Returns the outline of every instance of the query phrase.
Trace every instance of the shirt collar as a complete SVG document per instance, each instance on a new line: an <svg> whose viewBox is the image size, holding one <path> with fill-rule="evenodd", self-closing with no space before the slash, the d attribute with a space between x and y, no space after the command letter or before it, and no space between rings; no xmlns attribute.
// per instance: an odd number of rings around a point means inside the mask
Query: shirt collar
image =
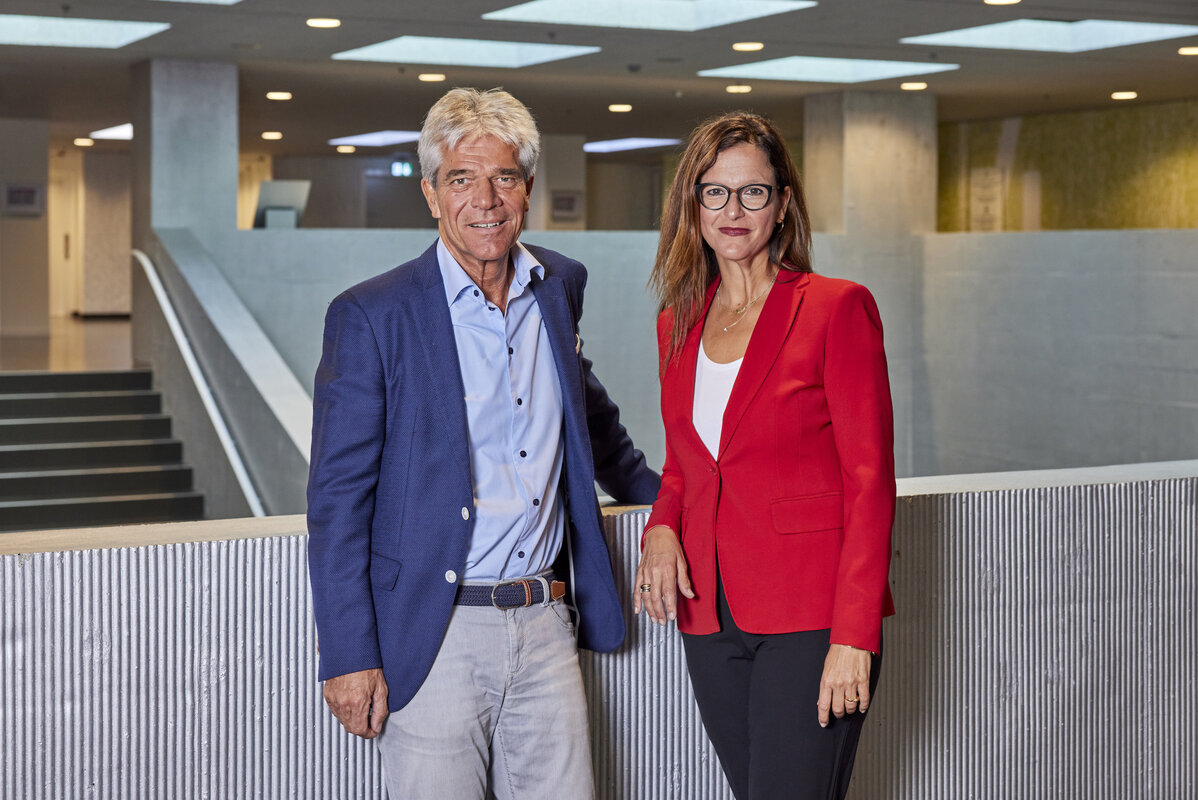
<svg viewBox="0 0 1198 800"><path fill-rule="evenodd" d="M468 290L477 288L473 281L448 250L440 238L437 242L437 257L446 293L447 304L451 306ZM510 253L515 265L515 271L508 295L509 299L520 296L526 290L534 273L540 279L544 279L544 266L518 241L513 247Z"/></svg>

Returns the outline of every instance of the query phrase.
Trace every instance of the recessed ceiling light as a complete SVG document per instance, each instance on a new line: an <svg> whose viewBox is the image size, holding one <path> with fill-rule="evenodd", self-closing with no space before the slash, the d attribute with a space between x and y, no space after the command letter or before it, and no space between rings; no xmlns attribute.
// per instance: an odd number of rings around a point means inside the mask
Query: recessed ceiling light
<svg viewBox="0 0 1198 800"><path fill-rule="evenodd" d="M1145 43L1198 34L1198 27L1184 25L1098 20L1084 20L1069 22L1033 19L1021 19L1005 22L931 34L901 38L901 43L928 45L1074 53Z"/></svg>
<svg viewBox="0 0 1198 800"><path fill-rule="evenodd" d="M764 48L764 44L760 42L749 42L737 42L732 45L732 50L740 52L754 52L762 50Z"/></svg>
<svg viewBox="0 0 1198 800"><path fill-rule="evenodd" d="M91 139L114 140L131 140L133 137L133 127L131 123L126 123L104 129L93 131L88 135Z"/></svg>
<svg viewBox="0 0 1198 800"><path fill-rule="evenodd" d="M285 91L270 91L266 93L266 98L273 101L286 101L291 100L293 96L291 92Z"/></svg>
<svg viewBox="0 0 1198 800"><path fill-rule="evenodd" d="M306 20L306 24L310 27L327 29L336 28L341 25L341 20L334 18L310 18Z"/></svg>
<svg viewBox="0 0 1198 800"><path fill-rule="evenodd" d="M630 112L632 108L631 104L609 104L608 111L616 113L623 113Z"/></svg>
<svg viewBox="0 0 1198 800"><path fill-rule="evenodd" d="M347 154L351 154L356 151L356 147L352 145L340 145L336 147L336 153Z"/></svg>
<svg viewBox="0 0 1198 800"><path fill-rule="evenodd" d="M1116 91L1111 94L1111 99L1116 100L1133 100L1138 97L1138 93L1134 91Z"/></svg>
<svg viewBox="0 0 1198 800"><path fill-rule="evenodd" d="M402 131L386 130L336 138L329 140L328 144L336 146L346 145L368 147L379 147L412 142L418 140L420 135L418 131Z"/></svg>
<svg viewBox="0 0 1198 800"><path fill-rule="evenodd" d="M749 85L743 84L734 84L725 86L725 92L732 94L746 94L751 92L753 88Z"/></svg>
<svg viewBox="0 0 1198 800"><path fill-rule="evenodd" d="M607 153L677 145L681 143L680 139L658 138L634 138L628 138L588 142L583 145L584 151L588 153Z"/></svg>
<svg viewBox="0 0 1198 800"><path fill-rule="evenodd" d="M90 147L94 145L94 141L90 138L82 137L78 137L73 140L74 145L81 147Z"/></svg>
<svg viewBox="0 0 1198 800"><path fill-rule="evenodd" d="M900 84L900 89L906 91L920 91L928 89L928 83L921 81L911 81L909 82L904 82Z"/></svg>
<svg viewBox="0 0 1198 800"><path fill-rule="evenodd" d="M891 61L794 56L700 71L698 75L704 77L739 78L825 83L855 83L896 78L954 70L960 67L956 64L917 62L899 62Z"/></svg>
<svg viewBox="0 0 1198 800"><path fill-rule="evenodd" d="M1007 5L1013 5L1017 4L1021 2L1021 0L984 0L985 4L1002 6Z"/></svg>
<svg viewBox="0 0 1198 800"><path fill-rule="evenodd" d="M240 0L162 0L168 2L195 3L205 4L226 5L233 5L242 1Z"/></svg>
<svg viewBox="0 0 1198 800"><path fill-rule="evenodd" d="M422 73L418 75L418 80L425 82L441 82L446 80L446 75L441 73Z"/></svg>
<svg viewBox="0 0 1198 800"><path fill-rule="evenodd" d="M483 14L483 19L539 23L656 30L695 31L813 7L818 3L811 0L591 0L585 3L575 0L534 0Z"/></svg>
<svg viewBox="0 0 1198 800"><path fill-rule="evenodd" d="M1198 46L1184 46L1178 49L1178 55L1189 56L1198 56Z"/></svg>
<svg viewBox="0 0 1198 800"><path fill-rule="evenodd" d="M124 21L0 14L0 45L103 48L116 49L169 29L170 23L158 22Z"/></svg>
<svg viewBox="0 0 1198 800"><path fill-rule="evenodd" d="M386 62L504 68L517 68L600 52L598 47L487 40L477 40L414 36L402 36L397 38L333 54L333 60L379 61Z"/></svg>
<svg viewBox="0 0 1198 800"><path fill-rule="evenodd" d="M265 131L261 133L261 137L263 140L274 141L283 139L283 134L278 131Z"/></svg>

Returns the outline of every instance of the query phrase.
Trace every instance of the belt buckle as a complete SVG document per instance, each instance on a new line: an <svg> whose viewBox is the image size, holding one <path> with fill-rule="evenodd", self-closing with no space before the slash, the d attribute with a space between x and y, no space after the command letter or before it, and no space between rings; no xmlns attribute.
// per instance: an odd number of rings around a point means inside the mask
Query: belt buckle
<svg viewBox="0 0 1198 800"><path fill-rule="evenodd" d="M491 601L493 606L500 610L509 610L531 606L532 602L531 580L525 579L516 581L497 584L492 588L491 595ZM525 601L517 604L508 606L499 604L496 599L496 591L502 587L507 586L516 586L518 585L523 586L525 593Z"/></svg>

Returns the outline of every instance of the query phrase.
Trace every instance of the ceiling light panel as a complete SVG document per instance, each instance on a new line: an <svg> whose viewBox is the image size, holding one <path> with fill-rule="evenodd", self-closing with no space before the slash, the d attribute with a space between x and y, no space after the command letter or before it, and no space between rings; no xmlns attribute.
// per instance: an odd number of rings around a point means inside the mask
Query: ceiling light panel
<svg viewBox="0 0 1198 800"><path fill-rule="evenodd" d="M534 0L522 4L483 14L483 19L540 23L655 30L695 31L813 7L818 3L811 0L589 0L583 3L576 0Z"/></svg>
<svg viewBox="0 0 1198 800"><path fill-rule="evenodd" d="M584 151L588 153L607 153L670 146L676 146L682 142L678 139L650 138L624 138L619 139L588 142L583 145Z"/></svg>
<svg viewBox="0 0 1198 800"><path fill-rule="evenodd" d="M743 79L759 79L821 83L857 83L949 71L959 69L957 64L812 57L795 56L700 71L698 76Z"/></svg>
<svg viewBox="0 0 1198 800"><path fill-rule="evenodd" d="M1084 20L1071 22L1029 19L1020 19L995 24L902 38L901 43L910 44L1070 53L1076 53L1151 42L1198 34L1198 27L1185 25L1099 20Z"/></svg>
<svg viewBox="0 0 1198 800"><path fill-rule="evenodd" d="M93 131L88 136L93 139L108 140L132 140L133 136L133 127L131 123L126 123L104 129Z"/></svg>
<svg viewBox="0 0 1198 800"><path fill-rule="evenodd" d="M387 62L501 68L518 68L600 52L601 48L585 46L412 36L402 36L387 41L333 54L334 60L377 61Z"/></svg>
<svg viewBox="0 0 1198 800"><path fill-rule="evenodd" d="M337 146L344 145L368 147L379 147L412 142L418 140L420 135L418 131L403 131L385 130L337 138L328 141L329 145Z"/></svg>
<svg viewBox="0 0 1198 800"><path fill-rule="evenodd" d="M124 21L0 14L0 45L101 48L106 49L117 49L169 29L171 24L162 22Z"/></svg>
<svg viewBox="0 0 1198 800"><path fill-rule="evenodd" d="M160 0L166 2L188 3L221 5L233 5L241 2L241 0Z"/></svg>

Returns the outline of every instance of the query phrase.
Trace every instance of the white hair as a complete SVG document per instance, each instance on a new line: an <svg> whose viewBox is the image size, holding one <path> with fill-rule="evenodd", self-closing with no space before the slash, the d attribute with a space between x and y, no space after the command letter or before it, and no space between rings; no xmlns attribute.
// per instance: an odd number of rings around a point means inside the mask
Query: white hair
<svg viewBox="0 0 1198 800"><path fill-rule="evenodd" d="M418 153L422 177L435 186L445 150L455 148L464 138L490 135L517 149L519 165L526 181L532 176L539 156L540 138L535 122L527 108L509 93L498 88L485 91L469 88L455 88L446 93L428 112L422 127L418 145Z"/></svg>

